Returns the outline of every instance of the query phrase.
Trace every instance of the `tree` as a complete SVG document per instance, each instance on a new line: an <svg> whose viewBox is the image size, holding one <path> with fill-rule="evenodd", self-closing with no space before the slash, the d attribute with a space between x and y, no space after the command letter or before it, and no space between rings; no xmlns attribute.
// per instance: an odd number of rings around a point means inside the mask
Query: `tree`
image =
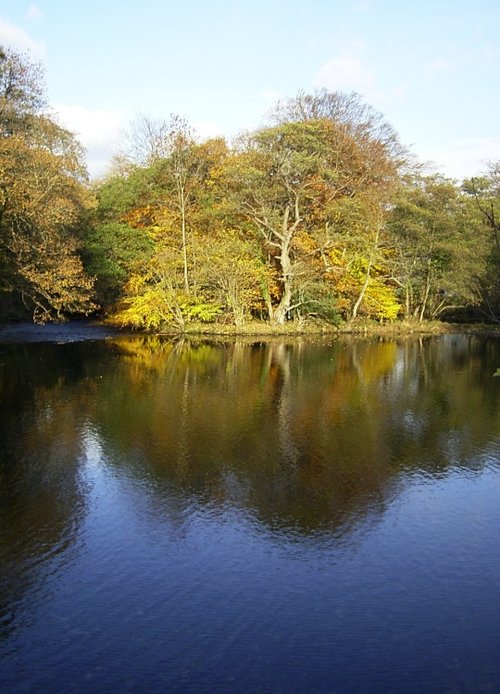
<svg viewBox="0 0 500 694"><path fill-rule="evenodd" d="M194 135L186 121L174 115L171 120L171 125L169 134L170 150L169 165L170 183L175 189L176 206L180 219L183 265L183 279L185 292L189 293L190 289L188 257L187 218L188 210L196 185L199 180L200 168L200 163L194 152Z"/></svg>
<svg viewBox="0 0 500 694"><path fill-rule="evenodd" d="M347 174L342 194L323 200L319 208L317 226L324 229L321 245L323 261L329 276L336 281L340 300L344 305L343 314L352 321L361 310L375 317L396 317L397 305L388 286L384 289L380 279L382 267L386 264L385 222L394 190L400 174L409 164L409 154L401 144L394 128L356 92L329 92L323 89L309 94L301 90L294 98L280 101L270 113L271 120L276 123L312 121L322 119L333 124L337 133L356 145L347 156L336 161L336 168Z"/></svg>
<svg viewBox="0 0 500 694"><path fill-rule="evenodd" d="M242 238L236 230L220 228L215 235L201 237L198 241L198 256L199 260L198 281L205 297L210 297L212 302L220 306L230 321L236 325L242 325L250 316L253 311L259 311L262 306L262 288L267 282L267 268L259 256L258 249L248 240Z"/></svg>
<svg viewBox="0 0 500 694"><path fill-rule="evenodd" d="M472 193L477 206L488 225L492 229L494 243L500 258L500 215L499 211L500 203L500 162L490 163L488 174L480 178L473 178L464 184L464 188L466 192Z"/></svg>
<svg viewBox="0 0 500 694"><path fill-rule="evenodd" d="M281 124L252 133L232 161L232 170L228 170L228 183L241 213L251 220L262 239L264 251L275 270L278 289L274 298L268 293L268 311L271 321L281 324L297 309L304 306L305 285L314 283L318 268L311 274L314 262L320 257L325 261L324 272L331 272L327 252L340 243L353 245L355 237L344 222L347 214L359 218L356 234L363 228L363 246L367 245L366 239L370 237L373 248L377 248L379 229L391 186L397 175L398 164L385 140L377 139L376 131L355 123L347 123L329 118L298 120L305 114L292 109L295 101L277 112ZM368 279L375 256L370 250L367 268ZM360 291L358 305L363 299L366 288Z"/></svg>
<svg viewBox="0 0 500 694"><path fill-rule="evenodd" d="M384 118L382 114L377 111L356 92L329 91L322 89L309 93L300 90L295 97L279 101L269 114L271 122L278 124L316 120L328 120L335 124L357 142L359 148L363 150L364 160L372 162L378 170L382 159L400 167L408 163L409 155L406 149L401 145L396 131Z"/></svg>
<svg viewBox="0 0 500 694"><path fill-rule="evenodd" d="M227 320L238 322L258 293L261 267L248 243L233 234L224 213L220 181L220 170L227 153L226 143L220 138L201 143L182 139L166 158L154 162L150 167L133 169L125 176L115 177L103 185L98 192L100 203L98 218L106 221L105 228L118 216L121 224L126 224L147 235L152 245L148 261L129 266L128 276L115 318L121 322L139 327L171 326L182 331L191 320L210 321L223 314ZM138 175L143 177L144 185L136 185Z"/></svg>
<svg viewBox="0 0 500 694"><path fill-rule="evenodd" d="M124 151L122 156L127 160L144 167L150 166L160 159L164 158L169 155L170 143L170 128L168 123L162 119L157 119L145 114L139 113L135 118L125 136Z"/></svg>
<svg viewBox="0 0 500 694"><path fill-rule="evenodd" d="M3 291L21 298L24 305L32 311L35 319L44 320L54 317L60 318L66 313L88 313L95 308L92 301L93 281L84 271L80 256L80 244L77 233L91 201L83 182L85 171L81 163L82 151L72 134L62 128L40 109L44 105L42 85L39 81L39 70L24 57L0 51L0 263L6 271L3 277Z"/></svg>
<svg viewBox="0 0 500 694"><path fill-rule="evenodd" d="M11 136L16 133L25 132L33 122L33 116L41 111L45 105L45 99L42 78L42 71L40 65L31 63L27 57L0 46L0 133L3 137Z"/></svg>
<svg viewBox="0 0 500 694"><path fill-rule="evenodd" d="M174 211L177 216L183 265L183 277L184 291L189 294L191 290L190 271L190 253L193 249L190 243L189 219L190 209L196 189L202 177L203 162L199 155L199 150L194 131L185 119L175 114L171 115L168 121L140 114L136 118L127 134L123 156L125 160L133 163L149 172L157 194L154 203L157 209L164 208L170 216Z"/></svg>
<svg viewBox="0 0 500 694"><path fill-rule="evenodd" d="M112 172L94 186L94 192L97 204L85 226L83 258L87 272L96 278L96 294L99 302L105 311L112 310L114 305L121 300L127 283L131 275L144 268L154 252L154 241L148 229L153 223L153 213L151 189L154 183L149 170L134 164L129 164L126 169Z"/></svg>
<svg viewBox="0 0 500 694"><path fill-rule="evenodd" d="M142 149L150 151L146 161L149 165L150 178L154 191L150 202L155 208L157 221L163 209L170 218L176 215L183 266L183 279L184 291L189 294L191 289L190 274L190 243L189 218L196 187L201 182L203 165L199 157L194 133L187 121L176 115L172 115L169 122L161 121L154 123L146 119L142 121L143 130Z"/></svg>
<svg viewBox="0 0 500 694"><path fill-rule="evenodd" d="M150 259L153 251L154 243L151 237L144 229L135 228L123 222L110 222L92 225L86 234L83 255L86 269L91 275L96 277L96 291L100 304L108 308L118 301L122 295L130 274L137 271L138 267L143 267Z"/></svg>
<svg viewBox="0 0 500 694"><path fill-rule="evenodd" d="M391 214L389 228L393 240L392 277L400 289L406 318L413 317L421 321L425 318L438 318L443 314L477 304L479 299L476 288L482 281L486 248L477 217L472 214L467 200L452 181L438 175L408 177Z"/></svg>
<svg viewBox="0 0 500 694"><path fill-rule="evenodd" d="M483 280L476 288L480 297L480 309L487 318L496 322L500 321L500 192L500 162L491 162L485 175L464 182L463 190L474 202L476 208L489 235L489 248Z"/></svg>

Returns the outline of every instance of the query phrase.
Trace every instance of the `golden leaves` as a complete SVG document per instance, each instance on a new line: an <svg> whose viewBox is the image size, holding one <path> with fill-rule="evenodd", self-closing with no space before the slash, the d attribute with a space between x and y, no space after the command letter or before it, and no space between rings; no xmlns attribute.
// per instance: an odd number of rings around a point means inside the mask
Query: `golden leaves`
<svg viewBox="0 0 500 694"><path fill-rule="evenodd" d="M2 205L1 245L4 250L8 249L13 280L11 286L24 294L42 314L49 316L51 312L59 315L65 311L86 313L96 308L91 299L93 291L93 279L85 274L79 254L75 232L90 199L80 182L66 171L64 157L54 153L41 142L34 142L21 135L1 139L0 150L0 201Z"/></svg>

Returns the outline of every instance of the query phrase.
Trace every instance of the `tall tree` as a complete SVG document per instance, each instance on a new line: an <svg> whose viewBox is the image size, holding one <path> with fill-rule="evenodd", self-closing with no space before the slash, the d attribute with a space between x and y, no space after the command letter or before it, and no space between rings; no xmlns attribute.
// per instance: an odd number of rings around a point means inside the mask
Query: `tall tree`
<svg viewBox="0 0 500 694"><path fill-rule="evenodd" d="M382 217L389 198L389 190L397 176L398 166L394 151L383 138L378 139L378 130L353 122L336 120L332 117L313 118L314 112L307 114L293 109L301 100L286 104L277 111L278 125L252 133L233 161L229 183L242 214L252 221L264 242L264 249L275 269L277 285L274 295L268 293L268 310L271 321L282 324L294 310L305 303L300 291L301 277L311 277L312 260L321 256L325 258L334 245L347 242L338 237L341 231L346 235L349 226L341 223L347 211L362 221L356 229L363 229L363 245L372 238L366 274L369 279L379 241L379 231ZM356 313L366 291L361 287L359 297L353 308ZM348 242L352 245L354 238L352 233ZM325 271L332 270L326 263Z"/></svg>
<svg viewBox="0 0 500 694"><path fill-rule="evenodd" d="M329 120L357 142L358 148L363 151L363 157L366 162L371 161L379 167L381 157L401 166L409 161L409 153L401 144L396 130L385 120L384 116L370 105L356 92L330 91L323 89L308 93L302 90L294 97L279 101L269 114L270 121L278 125L289 122L302 122L310 120Z"/></svg>
<svg viewBox="0 0 500 694"><path fill-rule="evenodd" d="M362 310L374 316L394 317L398 307L389 290L385 289L378 276L385 261L387 242L385 235L385 222L391 199L400 174L410 163L409 153L401 144L397 133L384 117L355 92L329 91L323 89L308 93L301 91L294 97L278 102L269 115L274 123L304 122L322 119L333 124L337 133L342 133L344 138L355 144L355 157L337 162L337 168L351 169L350 182L342 194L322 203L318 225L324 228L322 247L322 259L339 292L339 302L344 304L343 315L352 320Z"/></svg>
<svg viewBox="0 0 500 694"><path fill-rule="evenodd" d="M33 116L41 111L46 104L42 79L43 75L41 66L28 60L27 57L0 46L0 133L3 137L10 136L16 133L25 132L33 122Z"/></svg>
<svg viewBox="0 0 500 694"><path fill-rule="evenodd" d="M155 137L149 137L150 145L155 148L156 155L151 161L151 175L154 182L155 196L153 203L156 209L156 217L159 222L162 209L167 216L170 224L175 220L178 229L183 271L183 280L184 290L188 295L191 290L190 268L193 250L190 226L190 214L197 188L203 176L203 162L200 158L194 132L186 120L176 115L172 115L169 122L162 122L156 126Z"/></svg>
<svg viewBox="0 0 500 694"><path fill-rule="evenodd" d="M79 251L78 229L89 203L88 194L83 184L85 172L82 162L82 149L70 133L59 126L41 109L44 105L43 90L38 67L32 65L26 57L0 50L0 261L4 269L2 290L20 297L36 318L42 320L68 313L87 313L95 308L92 299L92 280L84 272Z"/></svg>
<svg viewBox="0 0 500 694"><path fill-rule="evenodd" d="M491 162L485 175L465 181L463 188L465 193L471 197L487 231L490 240L487 261L487 268L482 282L478 287L478 293L480 297L480 309L487 318L496 322L500 322L500 162Z"/></svg>
<svg viewBox="0 0 500 694"><path fill-rule="evenodd" d="M170 128L168 122L162 119L157 119L142 113L138 113L125 134L124 150L121 156L134 163L141 166L150 166L160 159L168 156L169 152Z"/></svg>
<svg viewBox="0 0 500 694"><path fill-rule="evenodd" d="M477 286L483 284L486 252L485 235L481 230L477 215L472 214L471 206L453 181L437 175L410 177L402 187L399 197L391 212L389 227L393 242L392 266L393 270L392 277L400 289L405 316L416 318L421 321L425 318L438 318L447 312L460 310L478 304Z"/></svg>

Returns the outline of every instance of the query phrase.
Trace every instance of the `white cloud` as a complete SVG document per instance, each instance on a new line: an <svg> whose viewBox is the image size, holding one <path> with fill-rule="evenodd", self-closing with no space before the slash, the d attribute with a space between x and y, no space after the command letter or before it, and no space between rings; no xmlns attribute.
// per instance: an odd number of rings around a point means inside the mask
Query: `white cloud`
<svg viewBox="0 0 500 694"><path fill-rule="evenodd" d="M450 177L459 179L471 177L480 174L486 170L488 161L500 161L500 137L494 138L475 138L455 140L437 147L419 147L418 157L433 163L436 169Z"/></svg>
<svg viewBox="0 0 500 694"><path fill-rule="evenodd" d="M113 158L121 149L133 118L130 114L96 109L94 110L80 105L56 104L52 109L59 124L73 133L86 151L87 155L86 160L89 173L92 178L96 178L104 174L109 167ZM205 121L198 121L193 123L193 128L201 140L222 136L223 130L213 122Z"/></svg>
<svg viewBox="0 0 500 694"><path fill-rule="evenodd" d="M101 110L93 110L79 105L57 104L53 108L61 125L75 134L80 143L84 146L87 152L87 163L90 175L94 177L102 175L109 165L112 158L118 149L129 119L124 115L119 113Z"/></svg>
<svg viewBox="0 0 500 694"><path fill-rule="evenodd" d="M212 122L208 121L196 121L193 125L195 131L198 136L202 140L223 136L223 129Z"/></svg>
<svg viewBox="0 0 500 694"><path fill-rule="evenodd" d="M313 79L314 86L326 88L330 90L336 90L357 91L366 95L374 90L375 78L371 70L366 67L360 58L345 55L333 58L329 60L320 67Z"/></svg>
<svg viewBox="0 0 500 694"><path fill-rule="evenodd" d="M14 25L0 18L0 44L21 52L29 52L36 58L40 59L45 57L45 47L44 43L34 39L22 28Z"/></svg>

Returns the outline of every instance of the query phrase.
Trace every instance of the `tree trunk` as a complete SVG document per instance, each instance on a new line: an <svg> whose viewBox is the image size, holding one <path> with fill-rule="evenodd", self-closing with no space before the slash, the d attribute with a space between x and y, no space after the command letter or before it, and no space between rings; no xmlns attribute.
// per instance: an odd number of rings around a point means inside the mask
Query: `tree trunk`
<svg viewBox="0 0 500 694"><path fill-rule="evenodd" d="M353 307L350 320L353 321L356 317L359 309L363 300L369 283L372 263L371 257L368 265L365 279L363 285L356 301Z"/></svg>
<svg viewBox="0 0 500 694"><path fill-rule="evenodd" d="M411 290L411 286L410 282L406 282L405 287L405 319L408 320L411 316L411 305L412 303L411 298L412 294Z"/></svg>
<svg viewBox="0 0 500 694"><path fill-rule="evenodd" d="M187 295L189 291L188 261L187 246L186 213L186 201L183 187L179 187L179 197L181 217L181 230L182 242L183 264L184 289Z"/></svg>
<svg viewBox="0 0 500 694"><path fill-rule="evenodd" d="M292 225L292 227L288 229L289 210L287 209L283 218L281 240L281 246L278 258L281 271L282 292L278 306L273 310L273 322L279 325L283 325L285 323L291 304L293 292L293 271L290 250L291 241L296 224Z"/></svg>
<svg viewBox="0 0 500 694"><path fill-rule="evenodd" d="M430 291L431 277L431 261L429 258L428 262L426 284L420 312L419 317L419 322L422 322L424 317L429 295Z"/></svg>
<svg viewBox="0 0 500 694"><path fill-rule="evenodd" d="M358 297L353 307L350 320L353 321L356 317L365 295L370 280L371 270L376 252L378 248L380 235L381 221L377 225L373 245L370 251L368 265L364 282Z"/></svg>

